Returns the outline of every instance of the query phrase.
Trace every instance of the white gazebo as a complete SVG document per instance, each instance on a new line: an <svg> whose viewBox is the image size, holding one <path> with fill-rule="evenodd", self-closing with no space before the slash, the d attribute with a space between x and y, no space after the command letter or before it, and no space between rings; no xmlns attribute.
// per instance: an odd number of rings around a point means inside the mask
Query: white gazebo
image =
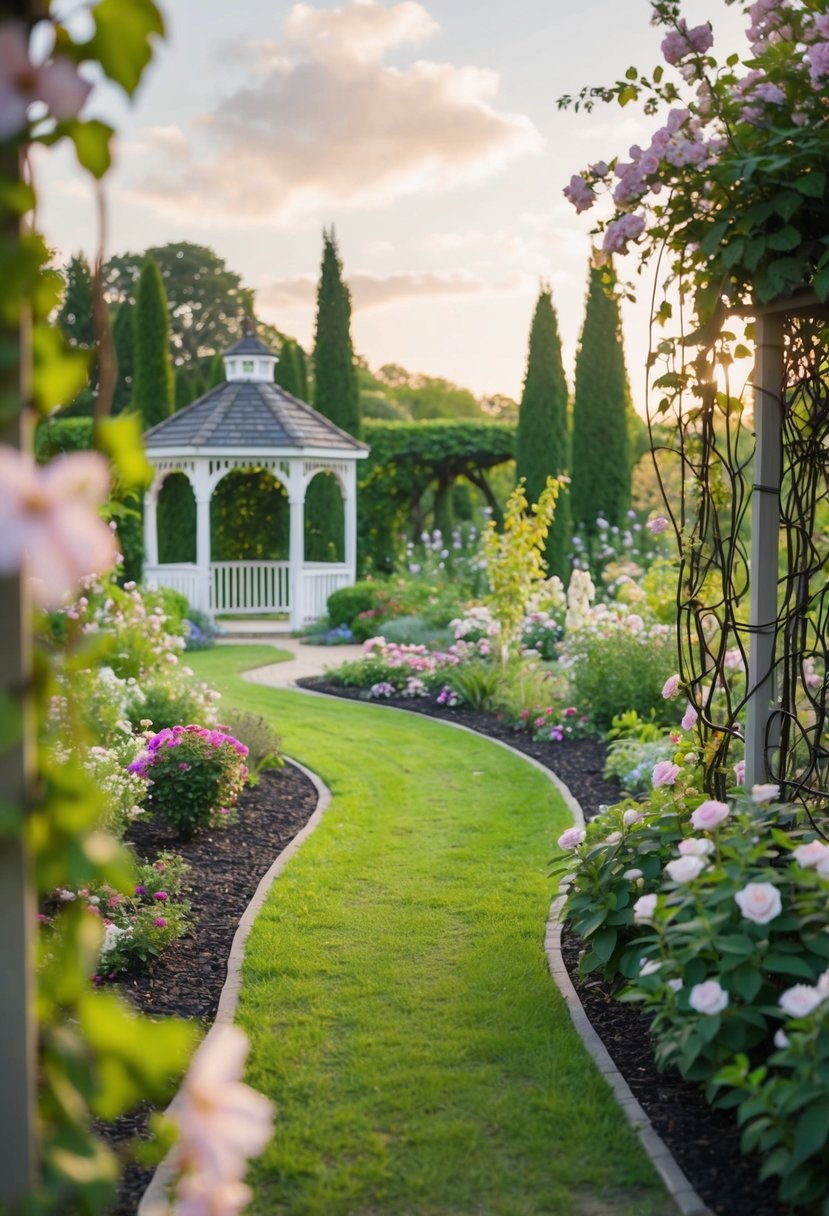
<svg viewBox="0 0 829 1216"><path fill-rule="evenodd" d="M324 617L327 599L334 590L353 584L356 576L356 463L368 455L368 448L304 402L291 395L273 382L276 357L256 336L251 322L246 321L244 337L224 354L226 381L145 433L145 454L155 473L144 501L145 581L182 592L193 606L210 615L287 613L292 630ZM291 514L288 561L212 561L211 553L210 505L213 493L224 476L234 471L266 471L286 489ZM332 474L340 488L344 509L344 562L309 562L305 560L305 497L310 482L319 473ZM159 563L157 504L165 480L172 474L182 474L190 483L196 503L196 562Z"/></svg>

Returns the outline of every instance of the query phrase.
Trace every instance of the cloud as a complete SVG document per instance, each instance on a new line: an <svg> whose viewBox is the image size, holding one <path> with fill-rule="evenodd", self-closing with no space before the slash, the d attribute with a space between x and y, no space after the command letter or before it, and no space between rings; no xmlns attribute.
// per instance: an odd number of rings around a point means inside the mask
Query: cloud
<svg viewBox="0 0 829 1216"><path fill-rule="evenodd" d="M482 181L519 156L540 150L542 137L527 116L504 112L495 107L500 77L491 69L418 60L404 67L385 64L382 58L391 50L424 40L438 27L420 4L407 0L386 6L374 0L350 0L330 11L298 3L290 10L280 44L263 43L261 69L235 88L188 133L188 151L171 147L169 140L153 140L156 167L129 194L166 212L195 216L200 223L221 221L240 224L290 222L336 206L371 207L423 190L437 190Z"/></svg>
<svg viewBox="0 0 829 1216"><path fill-rule="evenodd" d="M466 273L397 273L385 276L357 272L348 275L347 279L355 312L411 299L442 296L474 295L492 291L501 292L511 290L515 285L514 279L510 278L494 284ZM295 276L288 278L264 281L256 289L256 307L274 311L314 305L317 283L311 276Z"/></svg>

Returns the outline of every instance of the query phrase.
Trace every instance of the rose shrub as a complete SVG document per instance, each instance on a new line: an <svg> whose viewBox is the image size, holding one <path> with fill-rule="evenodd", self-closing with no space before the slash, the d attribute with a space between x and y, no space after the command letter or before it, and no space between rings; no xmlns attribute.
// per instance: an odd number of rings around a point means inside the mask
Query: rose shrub
<svg viewBox="0 0 829 1216"><path fill-rule="evenodd" d="M231 822L234 807L248 774L244 761L249 748L222 730L190 725L183 727L179 725L146 737L145 747L128 768L146 780L144 804L149 811L177 830L182 839L190 839L198 830Z"/></svg>

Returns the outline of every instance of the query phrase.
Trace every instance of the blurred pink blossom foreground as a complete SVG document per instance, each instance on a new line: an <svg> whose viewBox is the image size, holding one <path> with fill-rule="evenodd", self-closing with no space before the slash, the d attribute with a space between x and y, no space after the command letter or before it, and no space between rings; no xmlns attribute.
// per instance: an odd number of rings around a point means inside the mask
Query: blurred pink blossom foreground
<svg viewBox="0 0 829 1216"><path fill-rule="evenodd" d="M74 588L83 577L104 572L114 564L117 554L116 538L98 514L97 507L107 498L109 475L106 459L96 453L82 452L60 456L44 467L37 467L30 455L0 444L0 575L12 575L25 566L25 573L34 580L34 597L39 606L49 608L58 606L67 592Z"/></svg>
<svg viewBox="0 0 829 1216"><path fill-rule="evenodd" d="M261 1153L273 1132L274 1104L241 1081L249 1043L243 1031L236 1026L220 1025L215 1027L196 1052L172 1113L179 1128L178 1162L184 1173L178 1185L174 1216L238 1216L250 1198L250 1190L242 1183L248 1159Z"/></svg>
<svg viewBox="0 0 829 1216"><path fill-rule="evenodd" d="M0 22L0 140L4 140L21 132L26 127L28 106L37 101L45 103L52 116L60 120L77 117L91 90L91 85L82 79L72 61L63 55L35 66L29 58L27 33L23 24L16 21Z"/></svg>

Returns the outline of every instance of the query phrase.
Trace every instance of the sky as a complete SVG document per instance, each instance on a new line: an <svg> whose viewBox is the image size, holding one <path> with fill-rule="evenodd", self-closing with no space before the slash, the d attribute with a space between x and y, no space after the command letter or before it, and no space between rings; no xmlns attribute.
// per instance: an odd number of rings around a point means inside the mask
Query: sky
<svg viewBox="0 0 829 1216"><path fill-rule="evenodd" d="M650 27L649 0L235 0L161 0L169 30L131 106L111 85L98 87L85 113L111 120L119 131L115 168L108 178L107 254L183 240L209 245L256 291L256 313L311 349L323 227L334 225L344 273L352 294L354 347L374 368L388 362L454 381L481 395L521 396L532 313L541 283L551 284L570 383L583 317L590 249L590 214L577 216L561 194L572 173L642 142L655 123L633 108L599 107L590 115L557 109L560 95L618 79L632 62L647 70L659 61L660 32ZM95 198L67 148L50 152L38 162L39 224L62 261L80 248L91 256L98 242ZM623 308L627 362L635 404L644 409L649 275L638 283L639 303ZM716 49L739 46L742 15L719 0L687 0L688 23L712 20ZM636 262L628 257L623 273L635 275Z"/></svg>

